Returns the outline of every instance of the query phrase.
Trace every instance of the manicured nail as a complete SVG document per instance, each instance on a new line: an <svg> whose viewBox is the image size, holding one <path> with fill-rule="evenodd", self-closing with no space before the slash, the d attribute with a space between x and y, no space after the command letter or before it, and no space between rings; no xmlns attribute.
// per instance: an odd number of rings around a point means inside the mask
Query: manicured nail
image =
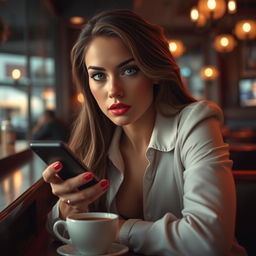
<svg viewBox="0 0 256 256"><path fill-rule="evenodd" d="M107 188L109 184L108 180L104 180L106 179L100 181L100 186L105 189L106 188Z"/></svg>
<svg viewBox="0 0 256 256"><path fill-rule="evenodd" d="M61 162L56 162L58 163L54 164L54 166L53 166L55 170L59 170L63 167L62 166Z"/></svg>
<svg viewBox="0 0 256 256"><path fill-rule="evenodd" d="M90 180L93 176L92 173L86 173L83 178L86 180Z"/></svg>

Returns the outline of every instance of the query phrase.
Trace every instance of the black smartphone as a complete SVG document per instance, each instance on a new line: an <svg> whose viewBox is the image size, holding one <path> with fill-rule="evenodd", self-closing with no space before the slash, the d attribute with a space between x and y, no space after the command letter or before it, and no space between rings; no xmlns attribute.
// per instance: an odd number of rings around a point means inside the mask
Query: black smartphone
<svg viewBox="0 0 256 256"><path fill-rule="evenodd" d="M59 161L62 163L62 169L57 174L64 180L74 177L81 173L89 171L87 167L79 160L68 146L67 144L61 141L31 141L29 145L33 152L36 153L48 166L54 162ZM96 184L98 182L95 177L91 181L78 188L80 189L84 189Z"/></svg>

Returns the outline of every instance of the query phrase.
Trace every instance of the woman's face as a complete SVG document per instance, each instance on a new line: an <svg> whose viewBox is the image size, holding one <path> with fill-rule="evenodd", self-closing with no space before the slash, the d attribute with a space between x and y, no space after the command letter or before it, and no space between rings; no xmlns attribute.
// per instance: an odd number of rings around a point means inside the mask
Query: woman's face
<svg viewBox="0 0 256 256"><path fill-rule="evenodd" d="M141 121L145 121L144 119L150 116L149 112L153 111L153 85L153 81L144 75L140 70L131 53L130 52L119 38L111 37L96 37L91 42L86 52L85 58L85 62L89 77L89 85L91 92L103 113L114 123L119 126L129 125Z"/></svg>

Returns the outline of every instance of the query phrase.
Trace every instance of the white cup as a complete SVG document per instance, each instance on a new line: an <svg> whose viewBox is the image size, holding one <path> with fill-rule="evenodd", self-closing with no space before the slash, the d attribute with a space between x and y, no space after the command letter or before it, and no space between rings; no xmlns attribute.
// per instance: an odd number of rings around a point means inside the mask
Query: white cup
<svg viewBox="0 0 256 256"><path fill-rule="evenodd" d="M110 213L92 212L84 213L73 214L67 217L66 221L62 220L57 221L54 225L53 228L55 235L62 241L67 244L74 246L81 254L86 255L98 255L107 253L116 238L118 229L118 215ZM58 230L64 230L68 231L69 239L65 238Z"/></svg>

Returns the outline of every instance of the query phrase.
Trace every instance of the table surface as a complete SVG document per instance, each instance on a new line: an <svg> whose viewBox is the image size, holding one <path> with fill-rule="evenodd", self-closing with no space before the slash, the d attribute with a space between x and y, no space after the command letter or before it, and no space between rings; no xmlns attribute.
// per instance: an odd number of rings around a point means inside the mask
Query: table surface
<svg viewBox="0 0 256 256"><path fill-rule="evenodd" d="M49 256L58 256L61 254L58 254L57 249L60 246L62 246L62 244L60 244L57 242L52 242L51 247L50 245L49 249L50 247L49 254L46 255ZM121 255L130 256L142 256L142 254L136 254L132 252L128 251L128 252ZM111 255L112 256L112 253ZM114 253L113 255L114 256Z"/></svg>
<svg viewBox="0 0 256 256"><path fill-rule="evenodd" d="M29 148L28 143L28 141L24 140L16 140L14 146L11 151L4 155L2 148L2 146L0 143L0 160L5 157L7 157L12 154L20 152L28 148Z"/></svg>
<svg viewBox="0 0 256 256"><path fill-rule="evenodd" d="M57 251L58 247L59 247L63 245L64 244L56 240L45 230L44 230L35 241L34 241L32 246L28 248L29 249L25 252L24 256L30 256L34 255L41 256L59 256L60 254L59 255ZM130 251L129 251L126 253L122 255L127 256L144 256L141 254L137 254Z"/></svg>
<svg viewBox="0 0 256 256"><path fill-rule="evenodd" d="M22 165L15 168L6 174L0 175L0 212L1 212L18 198L27 190L33 185L42 177L42 173L46 166L46 165L40 158L33 154L31 161L27 161Z"/></svg>
<svg viewBox="0 0 256 256"><path fill-rule="evenodd" d="M13 211L11 211L10 206L17 205L16 201L17 202L22 201L21 206L25 202L24 193L29 198L29 192L32 187L39 187L42 182L42 173L46 166L46 164L36 155L31 151L30 151L28 155L23 153L19 159L22 160L21 163L15 164L16 158L15 160L11 159L7 161L7 169L3 168L3 172L0 176L0 214L4 219L7 214L11 215ZM57 248L63 244L53 239L53 237L46 231L45 227L37 233L32 239L28 241L28 245L24 252L23 256L30 256L34 255L41 256L58 256ZM131 252L129 252L123 255L132 256L139 255ZM18 166L9 169L9 161L11 166ZM16 207L14 213L14 215L16 211Z"/></svg>

